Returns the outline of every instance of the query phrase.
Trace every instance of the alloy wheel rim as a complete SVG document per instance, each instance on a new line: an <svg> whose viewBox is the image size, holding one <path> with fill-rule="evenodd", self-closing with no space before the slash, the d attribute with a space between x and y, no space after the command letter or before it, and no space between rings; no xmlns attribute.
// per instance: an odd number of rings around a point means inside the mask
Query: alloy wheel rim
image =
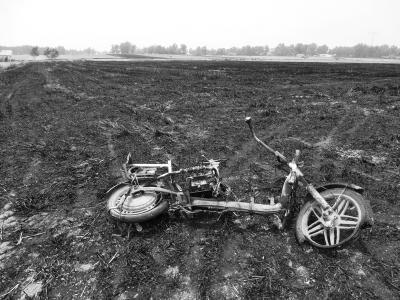
<svg viewBox="0 0 400 300"><path fill-rule="evenodd" d="M340 245L352 238L360 226L361 220L361 209L357 202L347 195L331 195L325 198L329 202L334 202L332 208L338 218L332 222L328 226L322 215L322 210L316 201L305 214L302 224L302 229L306 237L313 243L320 247L324 247L328 248Z"/></svg>

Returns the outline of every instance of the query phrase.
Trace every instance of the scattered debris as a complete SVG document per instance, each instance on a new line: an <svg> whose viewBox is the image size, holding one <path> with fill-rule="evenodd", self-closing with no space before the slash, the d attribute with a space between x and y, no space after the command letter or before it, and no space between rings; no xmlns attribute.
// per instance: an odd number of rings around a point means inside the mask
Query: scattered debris
<svg viewBox="0 0 400 300"><path fill-rule="evenodd" d="M42 281L37 281L39 282L33 282L28 284L23 290L23 294L21 298L20 299L22 300L27 298L28 299L36 298L41 293L43 288L43 284Z"/></svg>
<svg viewBox="0 0 400 300"><path fill-rule="evenodd" d="M85 263L87 264L81 264L76 266L75 269L76 271L81 272L88 272L94 269L95 268L95 264Z"/></svg>
<svg viewBox="0 0 400 300"><path fill-rule="evenodd" d="M177 277L179 273L179 268L178 266L172 267L170 266L165 270L164 275L168 277Z"/></svg>

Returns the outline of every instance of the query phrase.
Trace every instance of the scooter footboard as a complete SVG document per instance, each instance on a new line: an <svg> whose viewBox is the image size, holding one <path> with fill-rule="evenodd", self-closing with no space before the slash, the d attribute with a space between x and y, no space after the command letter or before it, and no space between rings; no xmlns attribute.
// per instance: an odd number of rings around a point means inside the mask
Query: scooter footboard
<svg viewBox="0 0 400 300"><path fill-rule="evenodd" d="M252 213L264 214L277 213L283 210L282 205L278 203L272 205L266 204L251 203L246 202L228 201L209 200L205 200L201 198L191 197L191 207L200 207L202 208L224 210L239 211L254 212Z"/></svg>

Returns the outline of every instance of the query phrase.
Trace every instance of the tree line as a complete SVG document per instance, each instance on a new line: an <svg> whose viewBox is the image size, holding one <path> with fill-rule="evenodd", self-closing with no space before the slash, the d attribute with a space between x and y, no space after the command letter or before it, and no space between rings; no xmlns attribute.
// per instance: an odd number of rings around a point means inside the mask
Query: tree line
<svg viewBox="0 0 400 300"><path fill-rule="evenodd" d="M208 48L206 46L187 49L189 48L184 44L179 45L175 43L169 46L154 45L147 47L139 48L129 42L125 42L118 44L112 44L110 52L113 54L165 54L178 55L180 54L187 55L187 54L200 56L203 55L268 55L270 50L268 46L249 46L249 45L241 47L223 48L214 49Z"/></svg>
<svg viewBox="0 0 400 300"><path fill-rule="evenodd" d="M286 45L283 43L278 44L275 48L271 48L267 45L259 46L252 46L248 45L240 47L222 48L215 49L204 46L200 46L193 48L189 48L184 44L179 45L175 43L169 46L156 45L140 48L129 42L125 42L112 45L110 52L113 54L161 54L201 56L208 55L235 56L239 55L248 56L263 56L267 55L284 56L304 56L327 55L338 57L378 58L393 58L400 57L400 48L396 46L383 45L377 46L373 46L360 43L353 46L339 46L330 48L326 45L318 45L315 43L305 44L301 43ZM12 50L14 54L30 54L34 56L41 54L55 57L59 55L76 55L80 54L91 55L100 53L92 48L87 48L82 50L66 49L62 46L53 48L24 45L13 47L0 46L0 50Z"/></svg>
<svg viewBox="0 0 400 300"><path fill-rule="evenodd" d="M62 46L52 47L43 47L28 45L25 45L21 46L14 46L10 47L6 46L0 46L0 50L12 50L13 54L16 55L27 55L32 54L32 49L35 48L34 52L35 50L36 52L36 47L39 54L44 54L44 52L48 49L52 49L53 52L57 51L59 55L69 55L84 54L91 55L95 54L99 52L92 48L87 48L82 50L68 49Z"/></svg>
<svg viewBox="0 0 400 300"><path fill-rule="evenodd" d="M215 49L204 46L199 46L195 48L189 48L184 44L179 45L173 44L169 46L155 45L143 48L139 48L129 42L112 45L110 52L114 54L170 54L174 55L181 54L187 54L196 56L213 55L226 55L234 56L238 55L249 56L263 56L267 55L284 56L304 56L331 55L337 57L354 57L365 58L400 57L400 48L396 46L383 45L377 46L373 46L360 43L356 45L347 47L341 46L330 48L326 45L318 45L315 43L305 44L301 43L286 45L283 43L278 44L275 48L271 48L267 45L261 46L252 46L248 45L240 47L222 48Z"/></svg>

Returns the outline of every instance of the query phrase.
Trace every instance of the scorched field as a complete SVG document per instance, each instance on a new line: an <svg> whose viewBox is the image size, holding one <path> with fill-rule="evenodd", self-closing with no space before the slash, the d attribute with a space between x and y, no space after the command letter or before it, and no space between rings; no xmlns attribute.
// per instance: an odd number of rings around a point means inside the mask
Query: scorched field
<svg viewBox="0 0 400 300"><path fill-rule="evenodd" d="M7 299L157 299L248 299L271 298L298 299L400 299L400 65L255 62L165 61L130 62L61 61L26 64L0 73L0 297ZM336 250L319 250L296 242L292 223L283 233L275 228L273 218L239 214L201 214L191 218L176 214L164 215L151 222L142 224L142 231L110 220L105 209L105 192L121 179L121 165L129 151L137 163L165 162L171 158L177 167L189 167L202 160L202 156L228 159L222 170L224 179L243 202L253 197L260 202L265 195L278 193L284 174L274 168L275 159L255 144L244 121L245 116L252 116L259 136L266 142L290 158L296 149L302 150L303 170L309 180L317 184L328 182L350 182L364 187L375 214L375 227L365 230L357 240Z"/></svg>

